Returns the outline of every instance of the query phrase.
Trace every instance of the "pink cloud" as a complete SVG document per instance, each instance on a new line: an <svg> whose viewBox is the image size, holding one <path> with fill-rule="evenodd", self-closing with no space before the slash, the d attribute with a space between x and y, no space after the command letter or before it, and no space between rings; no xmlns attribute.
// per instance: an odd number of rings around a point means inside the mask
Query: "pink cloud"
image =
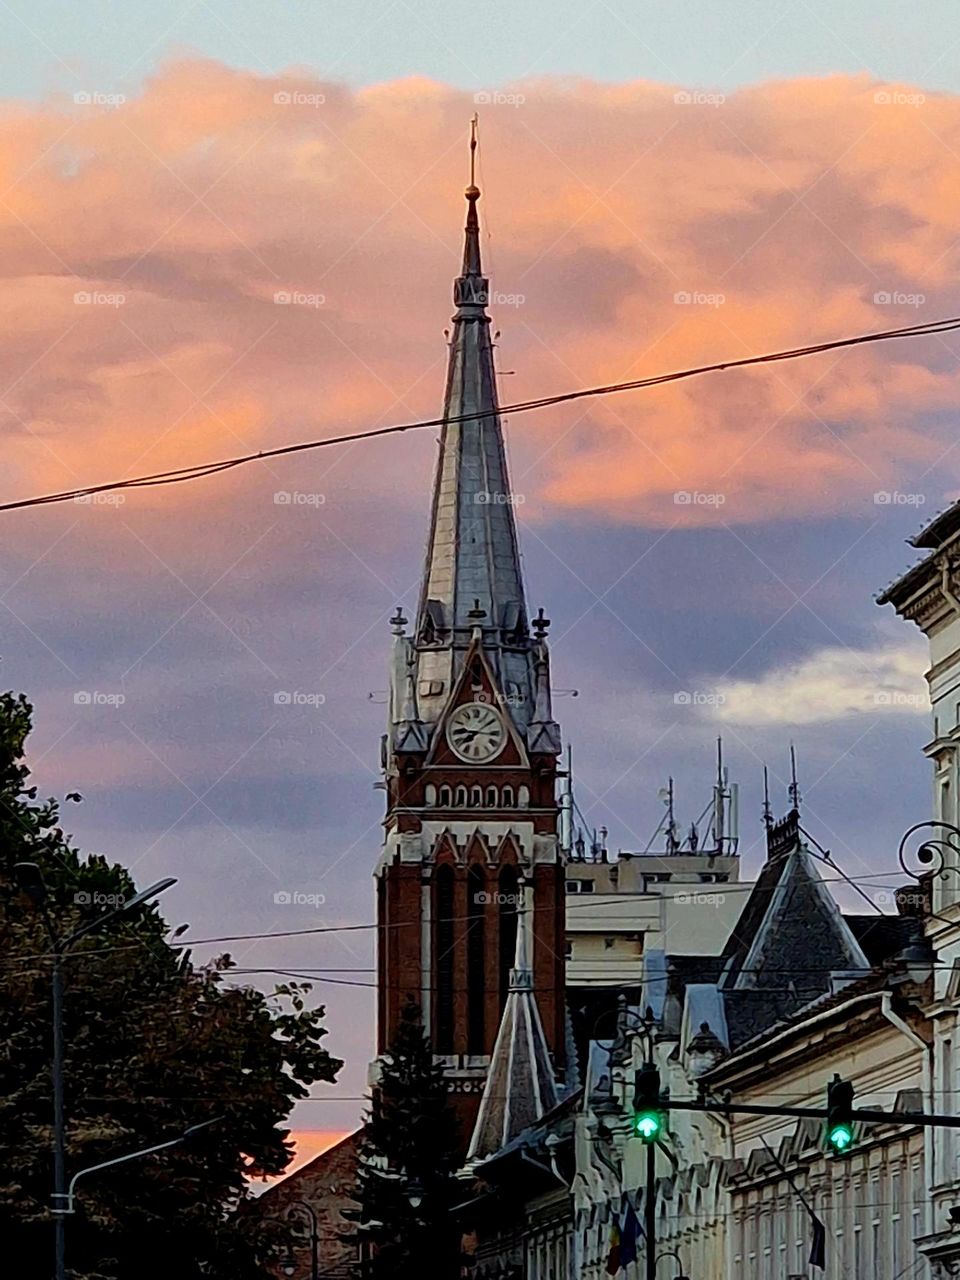
<svg viewBox="0 0 960 1280"><path fill-rule="evenodd" d="M441 386L450 279L457 266L469 95L418 79L353 92L302 74L270 79L199 60L171 65L118 108L53 100L36 107L6 104L0 136L0 426L13 479L8 496L67 487L436 413ZM495 294L505 401L952 313L960 234L960 98L877 84L861 76L757 85L716 104L677 101L674 85L538 81L508 87L522 104L481 107L486 258ZM857 511L873 492L913 475L943 489L957 485L960 458L936 413L955 403L960 386L952 338L900 344L706 379L519 418L510 427L515 474L535 516L546 507L662 526ZM179 515L174 536L190 538L191 514L272 486L267 469L240 478L136 495L137 506ZM322 461L341 485L363 458L363 489L423 507L423 489L396 494L407 443L395 439ZM722 494L723 503L676 503L677 492ZM376 532L358 518L360 541Z"/></svg>

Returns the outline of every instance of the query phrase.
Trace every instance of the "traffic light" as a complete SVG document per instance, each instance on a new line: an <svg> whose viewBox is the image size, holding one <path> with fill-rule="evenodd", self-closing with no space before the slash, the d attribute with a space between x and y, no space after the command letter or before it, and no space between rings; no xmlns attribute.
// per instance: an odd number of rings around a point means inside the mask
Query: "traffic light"
<svg viewBox="0 0 960 1280"><path fill-rule="evenodd" d="M635 1073L633 1128L635 1133L646 1143L654 1142L662 1132L664 1121L659 1073L654 1065L646 1064Z"/></svg>
<svg viewBox="0 0 960 1280"><path fill-rule="evenodd" d="M844 1154L853 1143L853 1109L854 1089L852 1084L842 1079L836 1074L828 1086L827 1111L827 1125L826 1134L828 1143L835 1153Z"/></svg>

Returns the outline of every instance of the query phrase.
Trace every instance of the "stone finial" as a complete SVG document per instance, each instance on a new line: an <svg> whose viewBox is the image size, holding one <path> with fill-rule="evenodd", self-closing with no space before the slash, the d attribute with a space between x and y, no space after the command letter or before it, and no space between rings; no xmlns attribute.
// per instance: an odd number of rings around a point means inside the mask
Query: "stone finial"
<svg viewBox="0 0 960 1280"><path fill-rule="evenodd" d="M396 613L390 620L390 624L393 635L400 637L405 636L405 630L408 620L404 615L402 607L398 605Z"/></svg>

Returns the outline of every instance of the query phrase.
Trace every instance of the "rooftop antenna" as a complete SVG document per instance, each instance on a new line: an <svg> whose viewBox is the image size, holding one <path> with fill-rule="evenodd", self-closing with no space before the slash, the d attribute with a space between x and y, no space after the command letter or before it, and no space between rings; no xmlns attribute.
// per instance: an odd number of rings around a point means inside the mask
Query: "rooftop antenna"
<svg viewBox="0 0 960 1280"><path fill-rule="evenodd" d="M790 749L791 773L791 782L788 789L788 793L792 809L799 811L801 799L797 777L796 756L795 746L791 742Z"/></svg>
<svg viewBox="0 0 960 1280"><path fill-rule="evenodd" d="M715 850L719 853L723 852L725 837L725 810L728 793L726 787L726 776L723 764L723 756L722 737L717 737L717 776L714 793L713 832Z"/></svg>
<svg viewBox="0 0 960 1280"><path fill-rule="evenodd" d="M669 855L677 852L678 846L674 808L674 779L669 777L666 797L667 807L666 850Z"/></svg>
<svg viewBox="0 0 960 1280"><path fill-rule="evenodd" d="M770 802L769 791L768 770L766 765L763 766L763 793L764 797L762 815L763 825L768 833L773 825L773 817Z"/></svg>

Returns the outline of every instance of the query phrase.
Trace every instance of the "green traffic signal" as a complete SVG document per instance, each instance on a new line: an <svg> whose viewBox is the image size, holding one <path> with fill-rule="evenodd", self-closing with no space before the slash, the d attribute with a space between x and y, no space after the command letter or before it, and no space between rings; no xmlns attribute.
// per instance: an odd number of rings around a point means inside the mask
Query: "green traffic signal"
<svg viewBox="0 0 960 1280"><path fill-rule="evenodd" d="M844 1124L838 1124L832 1128L828 1134L828 1140L831 1146L837 1151L842 1153L852 1144L853 1136L851 1129Z"/></svg>
<svg viewBox="0 0 960 1280"><path fill-rule="evenodd" d="M664 1123L659 1074L655 1066L649 1063L637 1071L635 1076L633 1130L646 1143L653 1143L661 1133Z"/></svg>
<svg viewBox="0 0 960 1280"><path fill-rule="evenodd" d="M635 1115L634 1124L634 1129L640 1137L649 1142L656 1138L662 1128L662 1122L659 1114L650 1112Z"/></svg>
<svg viewBox="0 0 960 1280"><path fill-rule="evenodd" d="M836 1154L843 1154L852 1146L854 1137L853 1122L853 1106L854 1090L852 1084L841 1079L836 1073L834 1078L828 1085L826 1137L828 1143Z"/></svg>

